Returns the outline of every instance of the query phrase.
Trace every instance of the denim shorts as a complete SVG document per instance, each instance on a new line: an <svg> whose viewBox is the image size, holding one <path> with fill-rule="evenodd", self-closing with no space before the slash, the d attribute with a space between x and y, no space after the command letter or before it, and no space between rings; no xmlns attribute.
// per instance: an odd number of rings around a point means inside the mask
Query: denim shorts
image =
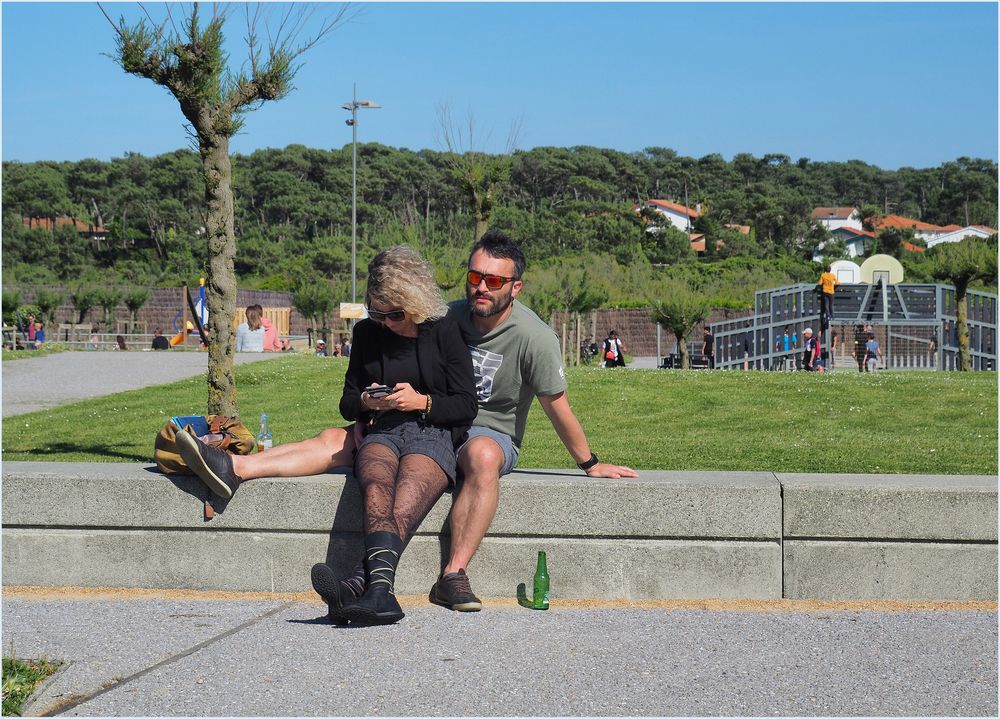
<svg viewBox="0 0 1000 719"><path fill-rule="evenodd" d="M500 471L500 477L512 472L519 458L519 450L513 443L512 438L508 435L490 428L479 426L471 426L458 450L459 454L469 441L477 437L486 437L491 439L499 445L504 455L504 461Z"/></svg>
<svg viewBox="0 0 1000 719"><path fill-rule="evenodd" d="M456 477L456 455L450 430L430 425L424 425L414 419L401 420L397 419L382 419L375 424L361 443L361 448L369 444L378 443L389 448L400 458L408 454L421 454L434 460L446 474L450 484L454 484Z"/></svg>

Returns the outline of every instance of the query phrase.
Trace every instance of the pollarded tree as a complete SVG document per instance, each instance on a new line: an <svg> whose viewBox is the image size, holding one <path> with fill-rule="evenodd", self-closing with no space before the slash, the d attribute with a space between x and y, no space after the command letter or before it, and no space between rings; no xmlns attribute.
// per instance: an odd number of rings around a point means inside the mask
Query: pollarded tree
<svg viewBox="0 0 1000 719"><path fill-rule="evenodd" d="M248 61L236 74L229 70L223 46L223 27L229 6L214 3L212 15L204 27L199 16L200 3L196 3L175 23L170 4L166 9L167 17L160 25L143 19L130 26L123 16L116 25L106 14L118 34L114 60L128 73L143 77L167 89L177 100L183 115L190 125L200 153L205 190L208 255L206 298L210 321L206 339L208 344L208 413L238 416L233 364L235 337L232 329L236 306L237 283L234 268L236 248L231 160L229 154L229 140L241 128L244 114L269 100L282 99L292 88L296 59L328 33L344 18L344 9L322 22L315 35L296 47L296 38L311 13L285 5L275 28L265 27L266 45L259 40L260 6L254 11L245 6Z"/></svg>
<svg viewBox="0 0 1000 719"><path fill-rule="evenodd" d="M711 311L711 301L709 297L694 290L684 282L676 281L667 281L659 288L658 296L651 298L651 313L653 320L673 333L676 339L681 362L681 369L689 369L690 363L687 342L690 334L698 324L706 319Z"/></svg>
<svg viewBox="0 0 1000 719"><path fill-rule="evenodd" d="M519 128L518 122L512 123L504 152L498 155L491 155L473 148L478 140L475 119L470 114L467 129L463 130L452 121L449 108L443 104L438 109L441 138L448 152L448 160L453 178L458 184L467 201L475 222L474 242L478 241L487 231L493 210L502 192L510 182L513 150L516 144Z"/></svg>
<svg viewBox="0 0 1000 719"><path fill-rule="evenodd" d="M35 302L38 306L44 318L46 327L50 328L50 333L54 338L55 334L51 330L54 320L56 311L63 302L64 298L61 293L42 288L36 293Z"/></svg>
<svg viewBox="0 0 1000 719"><path fill-rule="evenodd" d="M120 289L111 287L98 287L96 290L96 302L104 311L103 321L108 332L117 331L111 329L116 318L116 309L121 302L123 297L123 293Z"/></svg>
<svg viewBox="0 0 1000 719"><path fill-rule="evenodd" d="M135 333L136 328L138 321L138 314L140 310L151 298L151 291L147 288L132 288L126 292L123 300L130 313L130 332Z"/></svg>
<svg viewBox="0 0 1000 719"><path fill-rule="evenodd" d="M958 370L965 371L971 369L967 312L967 291L971 282L986 279L995 279L998 270L996 234L989 241L974 237L968 237L957 243L941 243L929 251L932 268L931 273L935 278L949 282L955 286L956 322L959 351L959 359Z"/></svg>
<svg viewBox="0 0 1000 719"><path fill-rule="evenodd" d="M87 286L79 286L70 293L70 300L77 313L77 324L82 324L93 307L99 304L98 292L96 288Z"/></svg>

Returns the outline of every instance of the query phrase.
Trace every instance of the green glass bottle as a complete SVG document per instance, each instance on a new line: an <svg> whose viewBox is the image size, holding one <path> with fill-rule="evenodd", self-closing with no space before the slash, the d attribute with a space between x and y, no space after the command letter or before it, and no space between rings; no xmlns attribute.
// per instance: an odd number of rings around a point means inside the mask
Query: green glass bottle
<svg viewBox="0 0 1000 719"><path fill-rule="evenodd" d="M536 570L534 577L533 599L532 606L533 609L546 610L549 608L549 590L550 584L549 575L547 570L546 553L539 550L538 555Z"/></svg>

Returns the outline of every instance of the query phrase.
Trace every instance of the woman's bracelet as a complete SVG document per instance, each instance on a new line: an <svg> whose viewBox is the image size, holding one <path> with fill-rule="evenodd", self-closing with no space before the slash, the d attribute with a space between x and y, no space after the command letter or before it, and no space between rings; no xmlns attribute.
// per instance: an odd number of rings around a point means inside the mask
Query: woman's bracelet
<svg viewBox="0 0 1000 719"><path fill-rule="evenodd" d="M432 406L432 397L428 394L426 397L426 406L424 412L425 415L428 415L430 413Z"/></svg>

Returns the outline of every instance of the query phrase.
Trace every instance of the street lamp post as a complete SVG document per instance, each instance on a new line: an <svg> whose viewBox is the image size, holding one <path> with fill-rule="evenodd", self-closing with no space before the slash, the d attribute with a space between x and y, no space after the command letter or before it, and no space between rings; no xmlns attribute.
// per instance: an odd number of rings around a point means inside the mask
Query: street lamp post
<svg viewBox="0 0 1000 719"><path fill-rule="evenodd" d="M352 127L352 243L351 262L352 284L352 303L356 303L357 294L356 289L356 214L357 192L357 112L358 108L371 109L378 109L382 106L371 100L358 101L356 97L356 82L354 85L352 102L343 104L343 108L350 111L353 117L345 122Z"/></svg>

